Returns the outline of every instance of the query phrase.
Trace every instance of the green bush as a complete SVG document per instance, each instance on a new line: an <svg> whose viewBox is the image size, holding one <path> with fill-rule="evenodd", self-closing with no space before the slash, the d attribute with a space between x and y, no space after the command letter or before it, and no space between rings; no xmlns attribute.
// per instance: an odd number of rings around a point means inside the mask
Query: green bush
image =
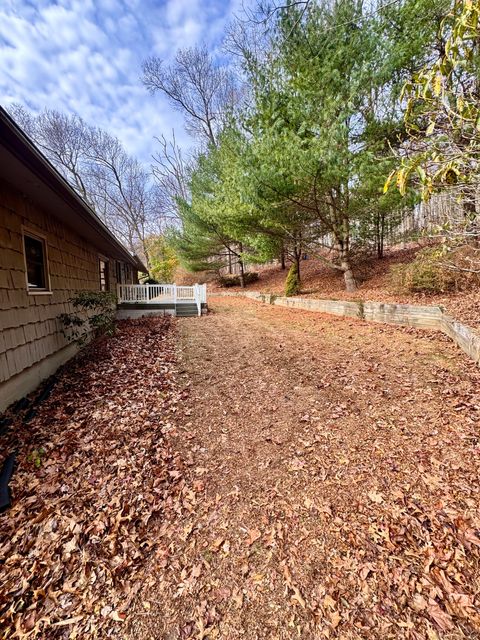
<svg viewBox="0 0 480 640"><path fill-rule="evenodd" d="M473 249L466 247L450 249L442 245L433 248L429 247L418 252L415 258L411 263L393 266L390 271L391 283L397 290L409 292L440 293L470 288L478 284L478 275L460 270L468 263L470 254Z"/></svg>
<svg viewBox="0 0 480 640"><path fill-rule="evenodd" d="M300 291L300 280L298 271L296 263L292 263L287 276L285 284L285 295L286 297L297 295Z"/></svg>
<svg viewBox="0 0 480 640"><path fill-rule="evenodd" d="M76 313L64 313L59 316L61 322L63 326L62 333L70 342L76 342L82 346L88 340L89 336L98 337L101 335L113 335L115 328L116 302L116 296L112 293L108 292L90 291L84 291L77 294L69 300Z"/></svg>
<svg viewBox="0 0 480 640"><path fill-rule="evenodd" d="M220 276L218 280L219 285L223 287L227 287L241 286L240 275L230 275ZM245 285L258 281L260 275L256 272L245 272L244 275L244 281Z"/></svg>

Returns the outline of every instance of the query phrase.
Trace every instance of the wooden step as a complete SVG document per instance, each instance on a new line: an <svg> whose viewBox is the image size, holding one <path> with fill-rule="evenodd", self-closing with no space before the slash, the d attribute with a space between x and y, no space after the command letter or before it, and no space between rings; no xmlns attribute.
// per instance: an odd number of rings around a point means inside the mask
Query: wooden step
<svg viewBox="0 0 480 640"><path fill-rule="evenodd" d="M178 304L176 307L176 313L177 317L191 317L198 316L198 310L196 304Z"/></svg>

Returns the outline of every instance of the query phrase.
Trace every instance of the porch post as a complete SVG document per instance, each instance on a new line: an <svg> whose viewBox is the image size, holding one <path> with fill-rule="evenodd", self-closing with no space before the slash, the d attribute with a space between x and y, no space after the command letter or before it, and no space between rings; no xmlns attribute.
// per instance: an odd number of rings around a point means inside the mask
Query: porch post
<svg viewBox="0 0 480 640"><path fill-rule="evenodd" d="M196 283L194 286L194 294L195 300L197 307L198 316L202 315L201 314L201 301L200 290L200 286Z"/></svg>

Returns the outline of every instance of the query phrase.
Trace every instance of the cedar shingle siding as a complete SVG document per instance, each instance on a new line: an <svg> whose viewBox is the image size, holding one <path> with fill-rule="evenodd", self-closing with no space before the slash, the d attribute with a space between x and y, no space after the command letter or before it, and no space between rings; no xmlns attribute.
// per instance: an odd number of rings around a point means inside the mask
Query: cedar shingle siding
<svg viewBox="0 0 480 640"><path fill-rule="evenodd" d="M5 183L0 180L0 382L5 381L69 344L62 335L58 317L61 313L71 311L71 306L67 301L76 290L99 290L99 253L59 221L41 210ZM47 265L52 293L29 293L27 289L23 246L22 225L29 231L45 236L47 249ZM115 268L109 269L110 289L115 292Z"/></svg>
<svg viewBox="0 0 480 640"><path fill-rule="evenodd" d="M114 292L116 288L116 273L124 283L137 283L137 272L146 270L141 261L124 247L41 153L4 110L0 106L0 412L12 402L33 390L38 384L75 353L77 346L70 343L63 336L59 315L72 311L69 300L77 291L100 291L100 259L107 261L108 289ZM27 261L30 280L27 285ZM28 260L25 254L25 236L27 248Z"/></svg>
<svg viewBox="0 0 480 640"><path fill-rule="evenodd" d="M135 270L132 265L110 258L107 253L101 253L57 218L44 211L7 183L0 179L0 413L12 402L33 390L41 380L52 374L58 366L74 354L77 348L66 340L61 331L60 314L73 311L68 301L76 291L100 290L100 277L99 264L100 258L109 260L108 281L110 291L116 292L116 273L120 274L124 283L137 283ZM36 234L45 239L48 293L28 291L27 285L23 233Z"/></svg>

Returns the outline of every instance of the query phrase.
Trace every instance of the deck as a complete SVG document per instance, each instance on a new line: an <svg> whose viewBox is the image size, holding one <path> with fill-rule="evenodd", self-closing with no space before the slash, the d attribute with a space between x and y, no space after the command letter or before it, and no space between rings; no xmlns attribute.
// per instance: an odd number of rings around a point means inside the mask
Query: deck
<svg viewBox="0 0 480 640"><path fill-rule="evenodd" d="M197 284L190 286L171 284L142 284L140 285L117 285L118 310L129 313L129 317L133 315L143 315L162 311L167 314L182 316L201 316L202 308L206 308L207 302L206 284L201 285ZM128 317L124 312L120 317Z"/></svg>

